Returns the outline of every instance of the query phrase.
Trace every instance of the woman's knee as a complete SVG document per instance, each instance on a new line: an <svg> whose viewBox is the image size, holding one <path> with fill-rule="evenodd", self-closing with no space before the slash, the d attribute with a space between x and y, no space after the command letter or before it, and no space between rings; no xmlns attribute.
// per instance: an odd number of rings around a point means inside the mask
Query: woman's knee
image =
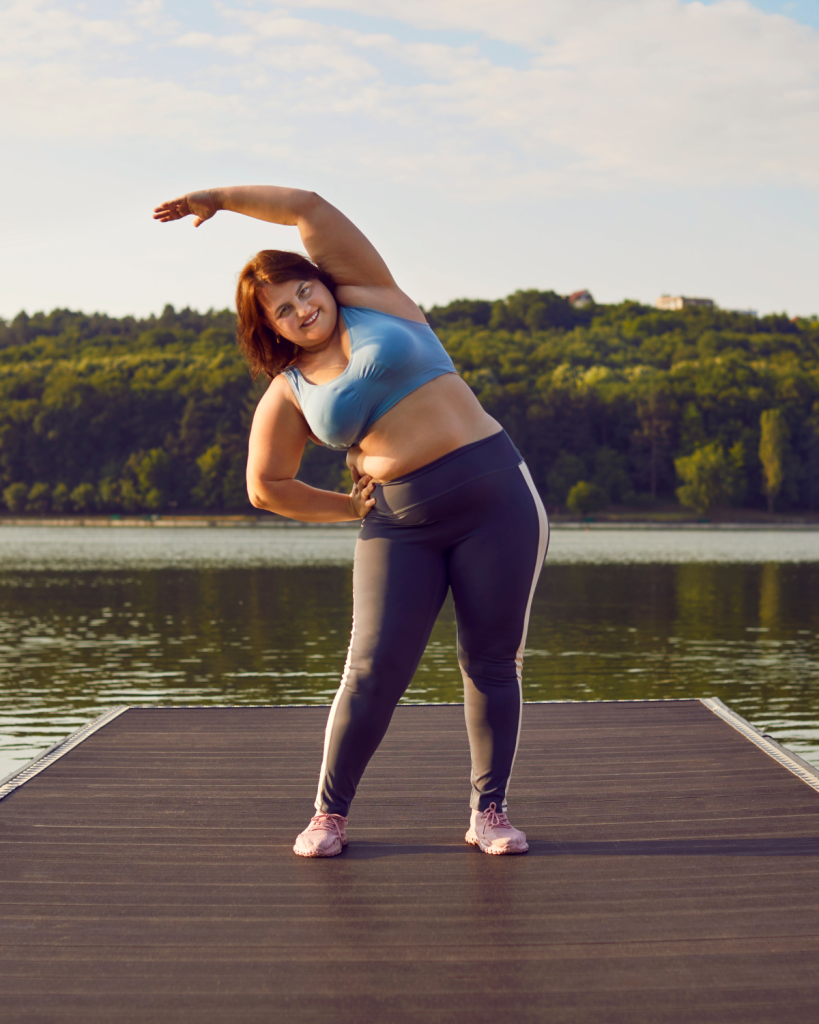
<svg viewBox="0 0 819 1024"><path fill-rule="evenodd" d="M472 655L462 649L459 653L459 664L464 678L469 680L479 690L486 688L518 687L518 680L516 659L514 653L499 654L494 656L478 655Z"/></svg>
<svg viewBox="0 0 819 1024"><path fill-rule="evenodd" d="M344 680L347 689L352 693L367 699L377 701L383 700L396 702L407 688L413 673L403 661L389 654L377 653L366 657L353 658Z"/></svg>

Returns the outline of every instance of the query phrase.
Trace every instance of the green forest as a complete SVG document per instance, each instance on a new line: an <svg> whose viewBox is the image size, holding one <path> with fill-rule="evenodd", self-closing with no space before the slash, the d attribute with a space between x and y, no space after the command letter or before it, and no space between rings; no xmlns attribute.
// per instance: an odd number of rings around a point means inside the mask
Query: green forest
<svg viewBox="0 0 819 1024"><path fill-rule="evenodd" d="M664 312L633 302L576 309L552 291L525 290L498 301L458 300L425 313L483 406L502 423L524 455L548 508L589 515L611 507L649 508L676 501L702 515L725 505L782 512L815 511L819 502L819 321L701 309ZM249 424L266 381L252 381L238 352L231 311L200 313L167 306L161 315L141 320L59 310L0 321L0 494L5 514L215 512L250 512L243 475ZM349 483L343 456L309 444L299 478L332 490Z"/></svg>

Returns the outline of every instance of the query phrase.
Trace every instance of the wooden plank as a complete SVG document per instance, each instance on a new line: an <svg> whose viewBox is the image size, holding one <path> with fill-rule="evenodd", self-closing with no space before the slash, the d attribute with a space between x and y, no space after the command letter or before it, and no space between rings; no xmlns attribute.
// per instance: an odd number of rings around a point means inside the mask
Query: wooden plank
<svg viewBox="0 0 819 1024"><path fill-rule="evenodd" d="M531 850L525 857L491 858L464 844L469 760L460 706L402 706L363 783L351 817L350 846L340 858L316 862L292 856L292 841L311 813L327 708L129 709L0 802L0 1013L5 1023L76 1021L160 1022L351 1021L521 1021L725 1024L788 1021L815 1024L819 990L819 794L697 701L528 705L510 798L512 817L529 835Z"/></svg>

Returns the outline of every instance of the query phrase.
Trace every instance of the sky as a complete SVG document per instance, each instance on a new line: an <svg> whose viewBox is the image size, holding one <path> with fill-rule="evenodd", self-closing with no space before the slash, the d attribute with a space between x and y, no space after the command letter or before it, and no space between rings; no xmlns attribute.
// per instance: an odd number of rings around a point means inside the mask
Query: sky
<svg viewBox="0 0 819 1024"><path fill-rule="evenodd" d="M0 317L61 307L121 315L159 313L166 303L203 309L231 306L238 269L259 248L300 249L298 232L223 213L196 230L189 220L161 226L150 219L154 205L193 189L229 184L282 184L316 190L354 220L379 248L401 286L425 307L460 297L498 298L520 288L591 291L598 302L653 301L662 293L710 297L723 307L803 315L819 313L816 243L819 226L819 0L503 0L329 0L278 4L265 0L0 0L0 175L6 200L0 213Z"/></svg>

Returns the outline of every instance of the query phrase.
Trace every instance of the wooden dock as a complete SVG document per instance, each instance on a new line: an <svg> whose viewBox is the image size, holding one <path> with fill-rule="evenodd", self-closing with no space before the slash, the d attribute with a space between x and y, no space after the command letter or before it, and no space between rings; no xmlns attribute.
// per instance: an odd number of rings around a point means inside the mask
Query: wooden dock
<svg viewBox="0 0 819 1024"><path fill-rule="evenodd" d="M510 799L511 819L528 833L531 849L525 857L490 857L465 844L468 754L461 706L402 706L359 791L344 855L330 860L304 860L291 854L292 841L311 815L326 707L129 709L57 750L0 789L0 1017L5 1024L57 1024L64 1021L126 1024L308 1022L355 1024L526 1022L542 1024L816 1024L819 1019L819 780L815 771L763 738L716 702L684 701L528 704Z"/></svg>

